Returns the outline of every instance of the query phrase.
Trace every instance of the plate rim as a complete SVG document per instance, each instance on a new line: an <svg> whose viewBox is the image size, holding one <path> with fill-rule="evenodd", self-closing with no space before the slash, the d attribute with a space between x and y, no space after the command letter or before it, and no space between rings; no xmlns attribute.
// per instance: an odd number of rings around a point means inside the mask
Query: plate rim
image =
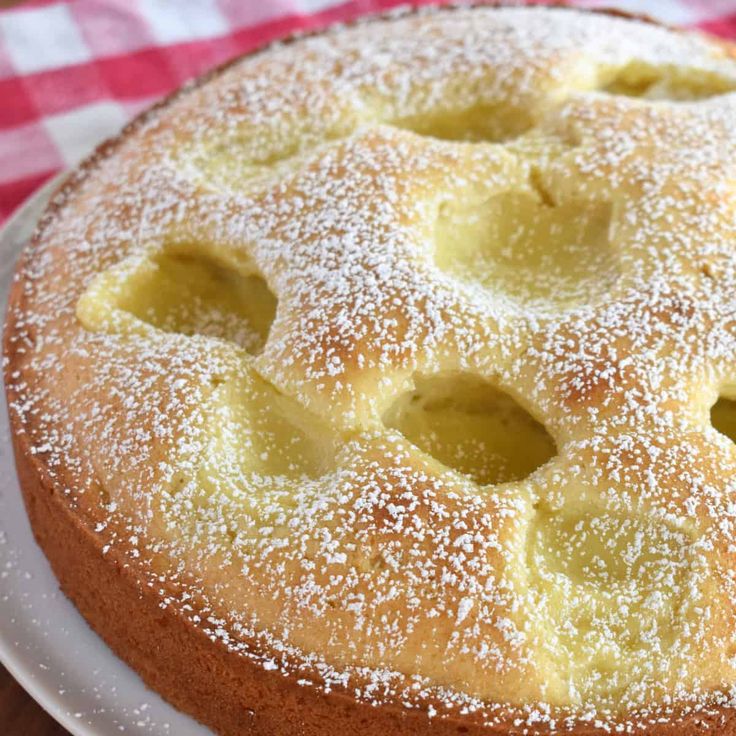
<svg viewBox="0 0 736 736"><path fill-rule="evenodd" d="M93 698L92 692L100 692L83 679L77 688L71 685L75 680L64 680L66 668L64 664L75 652L64 652L64 646L50 650L49 658L57 680L37 675L37 667L42 666L33 654L43 655L47 650L35 643L29 631L27 640L22 639L23 628L14 623L18 609L13 607L14 602L24 609L21 594L25 591L11 588L0 600L0 613L7 613L10 623L4 627L0 618L0 662L23 689L53 720L74 736L108 736L107 724L115 724L121 732L177 736L185 734L195 736L212 733L206 727L162 698L159 693L144 683L139 674L120 658L90 626L73 603L63 592L46 556L35 540L22 499L3 500L4 489L10 486L7 498L20 491L11 444L11 428L6 416L3 422L2 412L8 413L4 377L0 371L2 394L0 398L0 455L7 456L8 472L12 466L12 478L4 483L0 503L8 503L12 515L19 504L28 527L19 534L20 543L8 543L6 555L0 545L0 561L12 562L18 552L22 558L31 544L38 556L25 567L31 574L39 572L38 565L45 565L44 575L50 575L55 584L51 589L40 584L34 595L54 594L74 613L73 627L80 627L89 632L89 639L84 639L77 654L83 657L103 651L106 657L89 668L94 676L100 671L114 682L117 693L128 695L118 703L111 697ZM55 174L22 202L0 228L0 314L4 326L13 277L24 248L28 246L50 203L74 169L64 169ZM85 715L93 720L84 720L67 697L72 695L91 705ZM143 717L153 715L153 719L140 722L141 718L132 702L144 694L146 698L138 706L141 711L154 705ZM123 689L128 676L141 690ZM69 620L64 618L55 632L66 630ZM38 604L31 593L31 605L35 611ZM11 528L0 525L0 535ZM70 649L76 640L72 638L66 648Z"/></svg>
<svg viewBox="0 0 736 736"><path fill-rule="evenodd" d="M47 714L74 736L99 736L96 732L73 716L62 703L59 695L53 692L51 688L32 676L29 665L22 657L22 651L0 627L0 662L22 688ZM40 209L38 217L34 217L33 230L37 227L38 223L55 192L69 173L63 169L49 179L22 202L0 228L0 254L9 246L6 241L15 228L21 228L24 220L32 216L35 207ZM21 255L21 251L12 253L12 266L8 263L8 269L14 272ZM2 304L3 326L7 315L8 301L4 295ZM2 402L6 402L4 387L4 379L0 377L3 390Z"/></svg>

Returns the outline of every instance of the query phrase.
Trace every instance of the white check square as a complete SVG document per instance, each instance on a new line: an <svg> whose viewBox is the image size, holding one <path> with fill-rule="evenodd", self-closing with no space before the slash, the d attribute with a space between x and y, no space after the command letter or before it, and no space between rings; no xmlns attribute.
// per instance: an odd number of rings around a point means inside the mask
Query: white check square
<svg viewBox="0 0 736 736"><path fill-rule="evenodd" d="M169 0L139 0L139 11L148 24L155 39L161 44L170 44L215 37L230 32L230 27L214 0L183 0L173 3Z"/></svg>
<svg viewBox="0 0 736 736"><path fill-rule="evenodd" d="M6 52L17 73L28 74L85 62L91 60L91 54L74 20L67 7L59 5L30 9L11 10L0 15L0 34L3 38Z"/></svg>
<svg viewBox="0 0 736 736"><path fill-rule="evenodd" d="M43 123L64 158L67 165L71 166L77 163L103 140L117 133L128 119L120 104L110 101L104 101L82 107L66 113L50 116L44 119Z"/></svg>

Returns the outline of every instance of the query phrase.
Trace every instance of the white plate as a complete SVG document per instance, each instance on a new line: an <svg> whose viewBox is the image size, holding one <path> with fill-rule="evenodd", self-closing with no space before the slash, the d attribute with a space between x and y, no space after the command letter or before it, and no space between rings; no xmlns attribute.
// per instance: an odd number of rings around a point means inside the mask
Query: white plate
<svg viewBox="0 0 736 736"><path fill-rule="evenodd" d="M139 677L110 651L105 644L88 626L74 607L59 590L58 584L43 554L34 541L24 508L13 462L3 388L0 403L0 660L25 689L58 721L76 736L106 736L121 733L151 736L207 736L211 732L174 709L146 687ZM5 305L17 256L29 238L41 213L58 181L45 186L21 208L0 233L0 305Z"/></svg>

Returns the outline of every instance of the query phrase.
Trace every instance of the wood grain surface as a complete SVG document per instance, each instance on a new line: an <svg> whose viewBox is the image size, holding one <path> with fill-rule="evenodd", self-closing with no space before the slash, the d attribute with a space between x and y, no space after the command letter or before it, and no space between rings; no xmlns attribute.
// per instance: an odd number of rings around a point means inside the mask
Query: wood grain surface
<svg viewBox="0 0 736 736"><path fill-rule="evenodd" d="M21 687L0 664L0 735L5 736L69 736L68 732L48 715Z"/></svg>

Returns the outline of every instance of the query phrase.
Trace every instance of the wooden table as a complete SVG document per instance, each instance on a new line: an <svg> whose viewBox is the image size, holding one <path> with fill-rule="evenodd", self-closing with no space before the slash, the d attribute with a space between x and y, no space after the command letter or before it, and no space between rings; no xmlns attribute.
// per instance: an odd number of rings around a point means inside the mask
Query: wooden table
<svg viewBox="0 0 736 736"><path fill-rule="evenodd" d="M0 732L5 736L69 736L68 732L48 715L15 681L9 673L0 664Z"/></svg>

